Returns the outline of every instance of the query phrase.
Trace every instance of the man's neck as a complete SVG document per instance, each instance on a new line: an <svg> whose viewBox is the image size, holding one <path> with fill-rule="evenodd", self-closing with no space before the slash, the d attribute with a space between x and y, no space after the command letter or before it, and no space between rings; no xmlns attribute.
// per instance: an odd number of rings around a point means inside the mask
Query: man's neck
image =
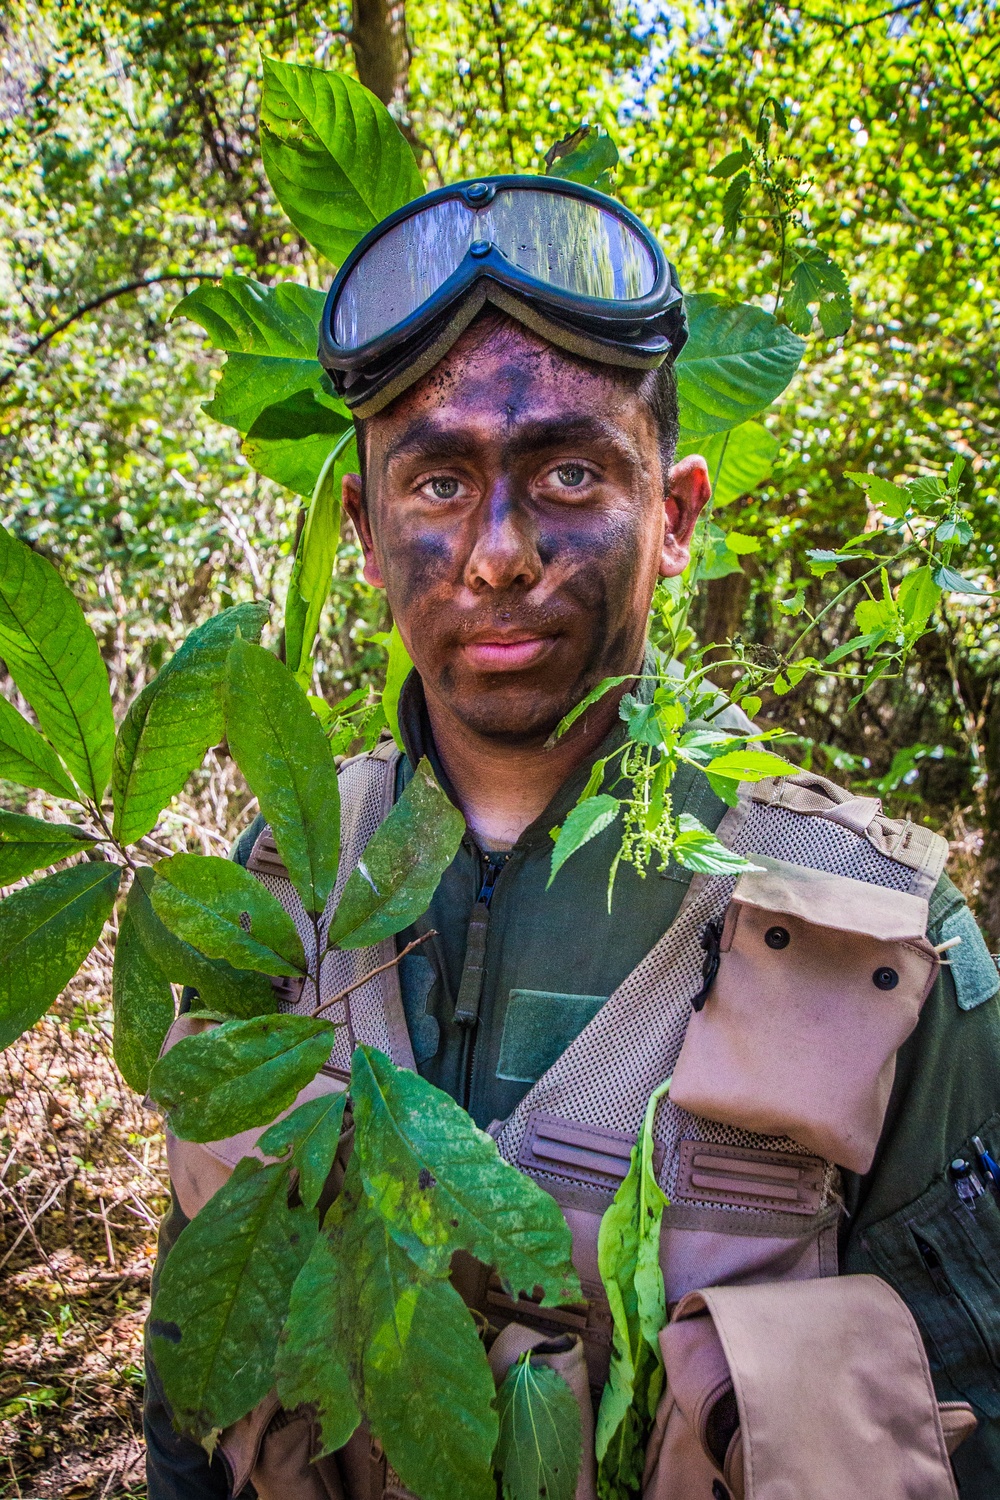
<svg viewBox="0 0 1000 1500"><path fill-rule="evenodd" d="M471 832L487 847L509 847L540 816L571 773L594 753L619 717L618 706L627 685L612 691L586 712L569 731L554 744L536 743L521 745L499 742L472 732L434 695L426 693L427 712L437 752Z"/></svg>

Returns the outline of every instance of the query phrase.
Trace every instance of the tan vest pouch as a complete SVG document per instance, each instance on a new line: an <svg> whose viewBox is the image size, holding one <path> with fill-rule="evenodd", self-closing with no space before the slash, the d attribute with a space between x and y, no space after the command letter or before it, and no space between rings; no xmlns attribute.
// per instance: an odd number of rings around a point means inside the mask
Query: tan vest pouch
<svg viewBox="0 0 1000 1500"><path fill-rule="evenodd" d="M701 1007L692 1015L672 1078L671 1099L678 1106L704 1118L767 1135L784 1136L849 1170L864 1174L871 1166L889 1099L898 1049L914 1028L940 963L926 938L927 902L923 897L752 854L763 869L740 876L722 927L717 974Z"/></svg>
<svg viewBox="0 0 1000 1500"><path fill-rule="evenodd" d="M875 1475L879 1500L956 1500L957 1493L948 1455L976 1426L970 1407L937 1404L922 1341L911 1314L896 1293L876 1276L860 1275L764 1286L718 1287L688 1294L659 1337L668 1381L647 1463L643 1500L700 1500L724 1490L736 1500L852 1500L871 1493Z"/></svg>

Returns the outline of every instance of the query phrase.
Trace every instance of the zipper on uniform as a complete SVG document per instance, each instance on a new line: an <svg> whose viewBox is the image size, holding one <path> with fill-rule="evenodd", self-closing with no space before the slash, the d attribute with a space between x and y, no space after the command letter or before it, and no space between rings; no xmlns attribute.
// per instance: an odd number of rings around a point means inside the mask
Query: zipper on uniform
<svg viewBox="0 0 1000 1500"><path fill-rule="evenodd" d="M509 852L493 852L484 852L485 871L482 885L470 915L465 956L455 1009L455 1020L461 1025L472 1027L477 1025L484 978L490 906L500 873L510 857Z"/></svg>

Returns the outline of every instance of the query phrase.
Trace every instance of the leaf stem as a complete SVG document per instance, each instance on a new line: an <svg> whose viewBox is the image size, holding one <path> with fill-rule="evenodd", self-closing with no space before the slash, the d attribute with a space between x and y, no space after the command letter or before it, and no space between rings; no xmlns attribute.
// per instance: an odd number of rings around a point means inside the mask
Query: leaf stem
<svg viewBox="0 0 1000 1500"><path fill-rule="evenodd" d="M356 1044L348 1001L348 997L356 990L362 987L372 979L382 973L397 966L403 958L420 945L438 934L435 929L431 929L410 942L392 959L372 970L333 996L320 1003L308 1014L312 1018L330 1006L341 1002L345 1002L345 1019L352 1052Z"/></svg>

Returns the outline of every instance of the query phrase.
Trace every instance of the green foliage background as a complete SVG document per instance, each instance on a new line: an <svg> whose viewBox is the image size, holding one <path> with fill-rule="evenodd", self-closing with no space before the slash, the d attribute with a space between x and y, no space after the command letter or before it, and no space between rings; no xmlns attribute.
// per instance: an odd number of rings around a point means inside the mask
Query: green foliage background
<svg viewBox="0 0 1000 1500"><path fill-rule="evenodd" d="M786 190L799 194L803 243L817 243L847 272L856 320L845 338L827 338L817 321L804 369L767 423L780 445L769 479L730 503L724 521L762 546L713 568L695 624L703 642L738 634L766 658L798 630L779 606L800 588L813 611L837 591L833 578L811 577L805 550L835 547L865 524L865 497L843 475L870 466L886 477L940 474L961 454L978 543L963 567L989 589L998 572L997 252L1000 247L1000 49L991 5L859 2L794 10L754 0L632 8L595 0L408 0L391 97L428 184L491 170L543 170L546 150L584 119L605 126L620 146L616 191L661 234L687 288L769 303L778 282L779 240L764 195L752 188L734 235L723 223L733 179L710 174L753 128L768 97L788 112ZM265 283L290 275L321 291L331 271L288 225L265 184L256 134L262 53L356 72L371 67L357 15L344 6L283 0L207 5L204 0L62 6L43 0L7 7L0 79L0 305L5 351L0 379L0 502L5 520L65 570L99 634L118 700L140 688L190 624L235 601L284 598L299 501L246 467L233 432L201 417L220 365L192 323L167 316L196 278L238 268ZM996 609L952 596L901 681L881 684L852 712L838 686L806 682L759 714L799 732L803 757L837 776L881 782L893 805L961 834L963 824L984 830L982 856L967 881L993 938L1000 941L1000 661ZM383 657L369 637L384 624L381 605L358 581L356 549L345 539L317 658L317 684L331 700L357 685ZM32 347L86 304L139 281L148 285L107 299L36 350ZM826 649L855 632L849 614L827 617Z"/></svg>

